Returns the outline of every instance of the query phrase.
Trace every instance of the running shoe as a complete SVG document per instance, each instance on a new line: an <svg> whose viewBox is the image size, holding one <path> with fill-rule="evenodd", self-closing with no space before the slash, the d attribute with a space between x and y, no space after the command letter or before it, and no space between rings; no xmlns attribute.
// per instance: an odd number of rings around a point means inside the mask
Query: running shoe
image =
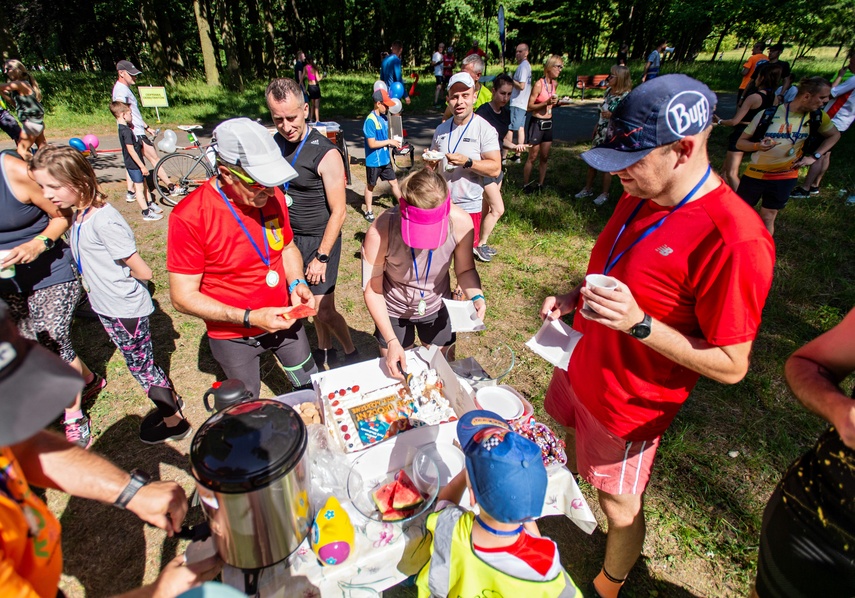
<svg viewBox="0 0 855 598"><path fill-rule="evenodd" d="M372 211L365 212L364 219L370 223L374 222L375 218L375 217Z"/></svg>
<svg viewBox="0 0 855 598"><path fill-rule="evenodd" d="M85 385L82 391L82 404L86 404L94 400L98 395L102 389L106 387L107 383L106 379L93 372L94 377L93 377L92 381Z"/></svg>
<svg viewBox="0 0 855 598"><path fill-rule="evenodd" d="M800 186L797 186L791 191L790 196L792 198L807 198L811 195L810 191L805 189Z"/></svg>
<svg viewBox="0 0 855 598"><path fill-rule="evenodd" d="M156 214L161 214L163 213L163 209L154 202L150 202L148 205L148 209L152 211Z"/></svg>
<svg viewBox="0 0 855 598"><path fill-rule="evenodd" d="M163 443L169 441L178 441L187 437L192 431L192 427L186 419L181 419L175 427L167 427L159 413L154 412L153 416L147 416L143 421L140 428L139 437L142 442L150 445Z"/></svg>
<svg viewBox="0 0 855 598"><path fill-rule="evenodd" d="M136 201L136 196L135 192L126 192L126 202L131 203Z"/></svg>
<svg viewBox="0 0 855 598"><path fill-rule="evenodd" d="M586 188L584 189L583 189L574 196L577 199L582 199L586 198L591 197L594 195L592 190Z"/></svg>
<svg viewBox="0 0 855 598"><path fill-rule="evenodd" d="M478 260L486 263L492 260L493 256L489 254L483 250L483 246L473 247L473 254Z"/></svg>
<svg viewBox="0 0 855 598"><path fill-rule="evenodd" d="M498 250L492 247L485 244L483 244L479 246L481 250L491 256L494 256L498 254Z"/></svg>
<svg viewBox="0 0 855 598"><path fill-rule="evenodd" d="M602 193L596 197L593 201L593 203L597 206L601 206L607 202L609 198L608 194Z"/></svg>
<svg viewBox="0 0 855 598"><path fill-rule="evenodd" d="M85 449L89 447L91 440L90 420L88 416L84 415L80 418L63 422L63 425L66 438L69 443L75 444Z"/></svg>
<svg viewBox="0 0 855 598"><path fill-rule="evenodd" d="M171 183L170 183L168 187L169 191L169 195L174 197L182 194L182 189L176 185Z"/></svg>
<svg viewBox="0 0 855 598"><path fill-rule="evenodd" d="M812 196L818 196L819 194L819 187L811 186L809 189L809 195Z"/></svg>
<svg viewBox="0 0 855 598"><path fill-rule="evenodd" d="M542 190L541 185L533 183L526 184L523 188L523 192L528 195L535 194L533 193L538 193Z"/></svg>
<svg viewBox="0 0 855 598"><path fill-rule="evenodd" d="M150 209L142 210L143 221L157 221L163 218L163 214L159 214L154 211Z"/></svg>

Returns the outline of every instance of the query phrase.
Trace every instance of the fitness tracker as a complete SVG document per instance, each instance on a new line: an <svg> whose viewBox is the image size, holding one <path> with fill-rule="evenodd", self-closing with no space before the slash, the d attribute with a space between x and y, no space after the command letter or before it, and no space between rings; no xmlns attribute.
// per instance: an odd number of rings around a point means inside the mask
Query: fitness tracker
<svg viewBox="0 0 855 598"><path fill-rule="evenodd" d="M471 168L473 164L473 160L470 158L464 163L463 168L467 169Z"/></svg>
<svg viewBox="0 0 855 598"><path fill-rule="evenodd" d="M329 254L317 252L316 258L320 263L324 263L324 264L328 263L330 258Z"/></svg>
<svg viewBox="0 0 855 598"><path fill-rule="evenodd" d="M300 284L305 284L303 285L309 286L306 280L304 279L298 279L290 283L288 289L289 294L293 292L296 287Z"/></svg>
<svg viewBox="0 0 855 598"><path fill-rule="evenodd" d="M55 245L55 241L52 239L44 235L38 235L34 238L40 240L44 243L46 250L51 250Z"/></svg>
<svg viewBox="0 0 855 598"><path fill-rule="evenodd" d="M633 337L640 340L646 339L651 333L651 328L652 320L651 315L645 314L641 322L632 327L628 332Z"/></svg>
<svg viewBox="0 0 855 598"><path fill-rule="evenodd" d="M127 505L142 487L150 483L151 477L149 474L139 469L135 469L130 472L131 480L113 504L120 509L125 509Z"/></svg>

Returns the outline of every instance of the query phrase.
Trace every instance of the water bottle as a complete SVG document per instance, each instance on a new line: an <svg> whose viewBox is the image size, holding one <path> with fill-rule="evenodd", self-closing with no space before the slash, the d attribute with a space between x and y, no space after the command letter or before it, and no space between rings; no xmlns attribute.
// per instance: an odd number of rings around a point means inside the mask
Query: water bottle
<svg viewBox="0 0 855 598"><path fill-rule="evenodd" d="M212 412L218 412L234 404L252 399L252 395L246 388L242 381L235 379L227 379L221 382L218 381L213 383L211 388L203 395L203 402L207 411ZM208 400L213 395L213 406Z"/></svg>

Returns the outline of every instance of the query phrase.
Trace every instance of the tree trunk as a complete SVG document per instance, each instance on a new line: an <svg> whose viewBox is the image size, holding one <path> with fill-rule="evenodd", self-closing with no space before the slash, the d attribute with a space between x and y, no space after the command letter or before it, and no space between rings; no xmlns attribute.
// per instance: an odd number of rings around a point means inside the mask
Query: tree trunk
<svg viewBox="0 0 855 598"><path fill-rule="evenodd" d="M729 22L724 25L721 33L718 39L714 50L710 62L715 62L718 53L725 37L729 31L731 25Z"/></svg>
<svg viewBox="0 0 855 598"><path fill-rule="evenodd" d="M167 56L162 42L161 35L158 23L158 16L156 8L152 0L141 0L140 5L140 20L148 42L152 61L152 71L170 85L174 83L168 64Z"/></svg>
<svg viewBox="0 0 855 598"><path fill-rule="evenodd" d="M216 61L216 56L211 36L211 31L208 18L208 10L206 4L201 0L193 0L193 5L195 17L199 34L201 49L207 85L212 86L219 86L220 84L218 71Z"/></svg>
<svg viewBox="0 0 855 598"><path fill-rule="evenodd" d="M20 58L20 53L15 38L7 28L6 20L4 19L0 24L0 56L4 61L10 59L16 59Z"/></svg>
<svg viewBox="0 0 855 598"><path fill-rule="evenodd" d="M239 64L241 71L247 71L253 68L250 54L250 50L246 42L246 38L241 17L242 16L240 0L226 0L226 3L229 8L231 17L230 22L235 42L235 46Z"/></svg>
<svg viewBox="0 0 855 598"><path fill-rule="evenodd" d="M264 68L267 76L271 78L276 76L279 63L276 55L275 46L275 32L274 19L270 0L260 0L263 20L264 36L263 34L264 48Z"/></svg>
<svg viewBox="0 0 855 598"><path fill-rule="evenodd" d="M246 9L247 19L250 25L247 33L249 40L248 46L250 51L252 64L256 77L263 77L265 73L265 69L262 43L261 22L258 3L257 0L246 0Z"/></svg>
<svg viewBox="0 0 855 598"><path fill-rule="evenodd" d="M225 0L219 0L218 5L218 11L220 19L221 31L226 59L226 63L228 75L228 86L233 89L243 90L243 81L241 75L241 67L238 55L237 42L229 8Z"/></svg>

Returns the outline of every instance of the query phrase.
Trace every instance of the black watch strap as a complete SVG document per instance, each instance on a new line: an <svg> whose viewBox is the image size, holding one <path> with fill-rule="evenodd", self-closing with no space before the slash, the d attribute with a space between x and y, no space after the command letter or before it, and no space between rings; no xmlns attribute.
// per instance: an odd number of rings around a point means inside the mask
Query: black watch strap
<svg viewBox="0 0 855 598"><path fill-rule="evenodd" d="M131 478L128 484L113 504L120 509L125 509L127 505L141 488L151 482L151 476L147 473L139 469L135 469L130 472Z"/></svg>
<svg viewBox="0 0 855 598"><path fill-rule="evenodd" d="M328 263L330 258L329 254L321 253L317 253L316 257L320 263L324 263L324 264Z"/></svg>
<svg viewBox="0 0 855 598"><path fill-rule="evenodd" d="M463 168L467 169L472 167L473 163L473 162L472 158L470 158L464 163Z"/></svg>
<svg viewBox="0 0 855 598"><path fill-rule="evenodd" d="M648 314L645 313L643 319L637 324L632 327L628 332L634 338L641 340L646 339L651 334L652 324L652 317Z"/></svg>

